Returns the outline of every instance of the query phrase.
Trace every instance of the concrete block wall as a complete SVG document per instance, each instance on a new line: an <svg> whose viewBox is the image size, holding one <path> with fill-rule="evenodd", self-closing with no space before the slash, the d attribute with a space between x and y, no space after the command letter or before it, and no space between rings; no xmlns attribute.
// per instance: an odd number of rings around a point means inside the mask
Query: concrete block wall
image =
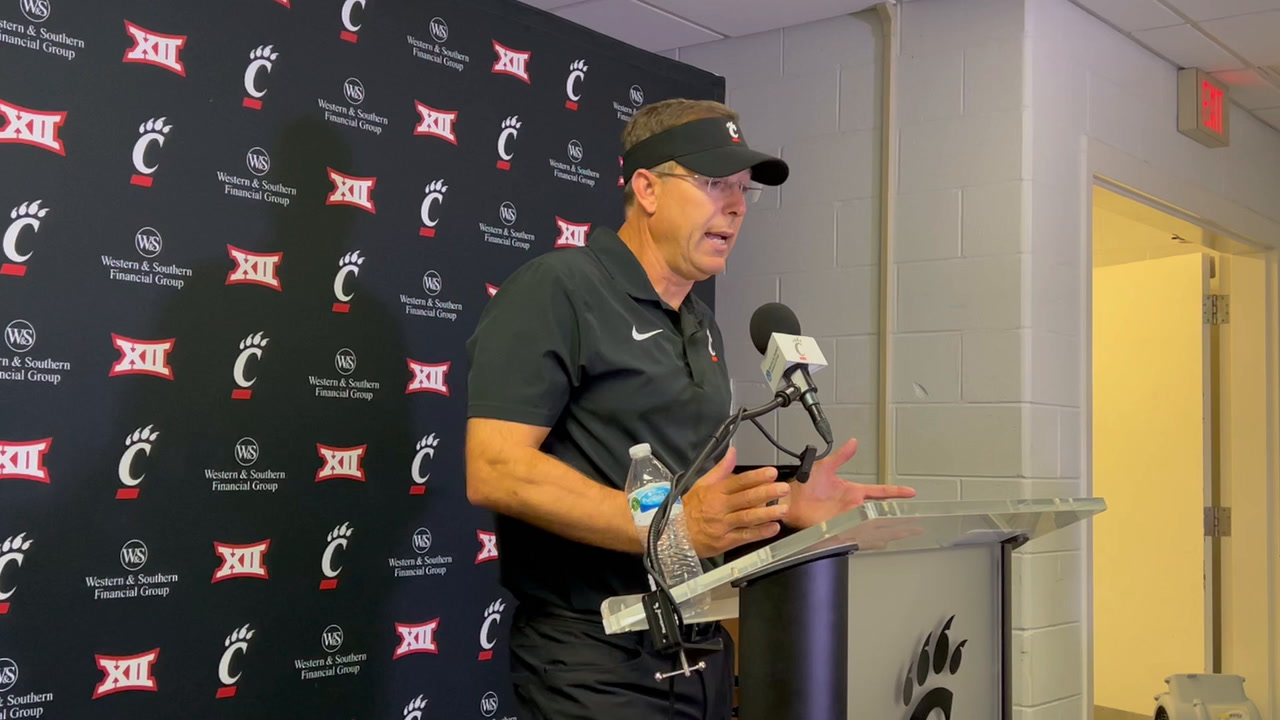
<svg viewBox="0 0 1280 720"><path fill-rule="evenodd" d="M742 115L742 128L751 146L780 154L792 167L792 178L777 191L769 191L749 210L726 272L717 279L718 320L725 338L727 363L734 382L735 405L758 405L771 397L759 368L761 357L749 340L750 315L763 303L781 300L796 312L805 334L816 337L831 365L814 377L838 442L853 436L859 438L859 453L845 468L849 477L872 483L876 476L880 288L879 278L880 76L880 24L871 11L745 37L678 49L671 56L726 77L727 103ZM807 442L822 447L805 412L797 405L761 420L786 447L801 449ZM778 452L750 425L738 432L736 443L743 463L779 463Z"/></svg>
<svg viewBox="0 0 1280 720"><path fill-rule="evenodd" d="M1031 360L1033 330L1023 301L1030 270L1027 156L1023 143L1029 119L1024 93L1024 7L1021 0L917 0L902 6L897 91L899 134L896 227L891 271L894 277L890 405L891 458L876 458L879 284L879 193L880 45L878 20L868 13L678 50L673 56L722 75L752 144L779 151L794 166L794 180L750 211L727 272L718 281L718 304L738 403L755 404L768 399L746 331L751 311L776 298L791 305L834 363L818 380L837 437L858 436L861 448L848 477L873 482L880 462L890 461L891 478L916 487L922 499L982 499L1077 494L1080 463L1058 449L1079 441L1056 407L1033 405L1033 391L1052 395L1051 379ZM1028 720L1083 716L1079 534L1069 532L1025 547L1015 562L1018 713ZM806 416L798 410L766 423L789 447L815 440ZM777 462L777 452L749 428L737 442L744 462Z"/></svg>
<svg viewBox="0 0 1280 720"><path fill-rule="evenodd" d="M1078 365L1053 353L1069 343L1055 340L1028 300L1041 280L1034 275L1043 262L1032 242L1036 217L1030 202L1034 139L1025 0L915 0L901 5L897 83L899 163L892 259L895 282L890 360L891 477L897 482L922 488L940 498L985 499L1080 495ZM1018 553L1014 561L1015 717L1025 720L1085 718L1081 531L1077 529L1031 543Z"/></svg>
<svg viewBox="0 0 1280 720"><path fill-rule="evenodd" d="M795 180L750 210L744 233L717 292L738 404L767 400L746 330L751 311L775 298L790 304L834 364L818 381L838 436L856 435L865 442L850 476L870 480L884 462L891 480L916 486L922 498L990 499L1087 495L1086 417L1089 147L1103 145L1139 169L1156 169L1159 185L1142 189L1247 232L1280 219L1280 135L1241 111L1234 114L1232 148L1206 149L1176 132L1176 69L1065 0L913 0L900 4L896 92L898 143L889 149L897 174L889 288L879 288L878 104L879 48L875 16L866 14L683 49L671 55L727 77L729 103L741 111L750 142L781 152L796 168ZM1015 715L1022 720L1076 720L1088 717L1089 662L1087 525L1028 545L1015 557ZM876 458L877 316L882 298L891 304L888 458ZM802 412L768 424L789 444L813 437ZM748 429L738 443L745 462L776 462L774 450Z"/></svg>
<svg viewBox="0 0 1280 720"><path fill-rule="evenodd" d="M1098 168L1092 153L1120 154L1134 174L1111 177L1245 234L1280 218L1280 135L1236 106L1232 119L1231 147L1209 150L1177 132L1176 67L1145 50L1067 0L1026 0L1026 99L1030 109L1030 136L1024 146L1029 158L1023 209L1029 219L1027 242L1031 266L1023 306L1030 320L1029 354L1032 383L1030 399L1037 412L1057 414L1059 463L1064 478L1087 475L1087 375L1090 364L1088 298L1092 268L1088 250L1091 232L1086 211L1091 201L1090 172ZM1089 555L1073 552L1045 554L1045 562L1061 562L1059 570L1078 597L1072 607L1088 607ZM1086 623L1060 635L1053 626L1028 631L1023 642L1056 645L1059 651L1088 651L1090 630ZM1025 700L1033 703L1067 691L1066 687ZM1088 657L1080 671L1070 670L1089 682ZM1056 569L1041 565L1035 583ZM1080 482L1079 493L1088 494L1088 482Z"/></svg>

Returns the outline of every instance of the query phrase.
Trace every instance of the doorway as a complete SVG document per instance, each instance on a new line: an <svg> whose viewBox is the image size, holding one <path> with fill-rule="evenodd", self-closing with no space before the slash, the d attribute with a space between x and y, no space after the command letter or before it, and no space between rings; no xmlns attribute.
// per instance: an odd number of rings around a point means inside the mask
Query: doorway
<svg viewBox="0 0 1280 720"><path fill-rule="evenodd" d="M1092 436L1092 495L1106 499L1109 510L1093 520L1093 683L1096 720L1134 720L1154 717L1154 696L1166 690L1165 679L1172 674L1214 672L1242 675L1249 696L1269 718L1272 681L1271 552L1268 419L1268 257L1243 242L1099 185L1093 191Z"/></svg>

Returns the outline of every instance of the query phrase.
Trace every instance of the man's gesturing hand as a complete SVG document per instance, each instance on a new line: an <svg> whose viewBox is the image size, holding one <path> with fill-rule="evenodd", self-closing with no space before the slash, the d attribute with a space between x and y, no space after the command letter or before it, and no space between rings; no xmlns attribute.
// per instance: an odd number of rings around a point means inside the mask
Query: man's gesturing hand
<svg viewBox="0 0 1280 720"><path fill-rule="evenodd" d="M694 549L700 557L712 557L744 544L770 538L781 530L780 521L787 512L786 504L767 508L766 503L786 496L790 491L788 484L775 482L777 474L776 468L762 468L741 474L732 474L736 461L736 449L731 447L719 463L699 479L683 498L683 507Z"/></svg>

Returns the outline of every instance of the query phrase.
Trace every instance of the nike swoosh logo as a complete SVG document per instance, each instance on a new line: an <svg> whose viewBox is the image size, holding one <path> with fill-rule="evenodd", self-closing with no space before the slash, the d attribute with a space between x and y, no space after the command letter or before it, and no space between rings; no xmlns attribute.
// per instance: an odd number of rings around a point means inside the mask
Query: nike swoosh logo
<svg viewBox="0 0 1280 720"><path fill-rule="evenodd" d="M661 329L641 334L633 325L632 334L633 339L637 341L641 341L659 333L663 330Z"/></svg>

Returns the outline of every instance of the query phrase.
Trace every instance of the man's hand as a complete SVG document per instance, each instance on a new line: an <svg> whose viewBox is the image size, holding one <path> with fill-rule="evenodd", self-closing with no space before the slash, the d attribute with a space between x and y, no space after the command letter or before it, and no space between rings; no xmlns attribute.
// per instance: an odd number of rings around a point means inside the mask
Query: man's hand
<svg viewBox="0 0 1280 720"><path fill-rule="evenodd" d="M791 482L792 491L789 498L783 501L788 509L783 521L791 528L802 529L821 523L862 504L868 500L914 497L916 493L913 488L890 485L868 485L850 482L838 477L835 472L856 454L858 440L852 439L822 460L814 464L809 480L805 483Z"/></svg>
<svg viewBox="0 0 1280 720"><path fill-rule="evenodd" d="M762 468L741 474L732 474L736 459L736 449L731 446L724 458L714 467L699 479L684 497L682 503L693 546L699 557L712 557L742 545L772 537L782 529L779 522L787 512L787 507L780 503L776 506L766 507L767 502L787 496L791 490L788 484L775 482L777 475L776 468Z"/></svg>

